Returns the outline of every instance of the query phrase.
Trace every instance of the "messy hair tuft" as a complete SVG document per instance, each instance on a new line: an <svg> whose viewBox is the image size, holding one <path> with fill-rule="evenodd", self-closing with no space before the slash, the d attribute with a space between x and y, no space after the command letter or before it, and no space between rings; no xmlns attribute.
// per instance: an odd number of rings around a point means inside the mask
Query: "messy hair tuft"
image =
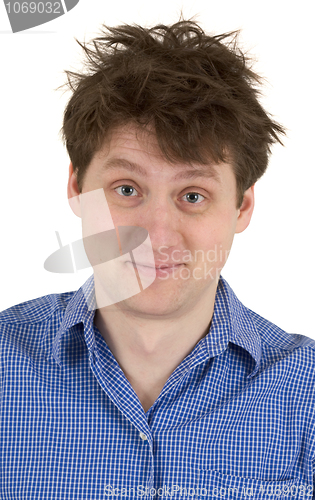
<svg viewBox="0 0 315 500"><path fill-rule="evenodd" d="M80 192L87 168L96 152L100 150L109 134L118 127L132 123L143 129L154 129L161 152L170 163L181 162L205 164L212 162L230 162L234 170L237 186L237 206L241 205L244 192L262 176L267 167L271 144L278 142L282 144L279 136L286 132L262 107L259 101L262 78L253 71L250 65L251 61L238 47L238 31L215 35L206 34L196 22L182 20L170 26L160 25L149 28L133 25L124 25L116 27L103 26L101 34L88 44L77 41L84 51L86 58L85 72L80 73L67 70L67 85L73 92L64 112L62 135L75 171Z"/></svg>

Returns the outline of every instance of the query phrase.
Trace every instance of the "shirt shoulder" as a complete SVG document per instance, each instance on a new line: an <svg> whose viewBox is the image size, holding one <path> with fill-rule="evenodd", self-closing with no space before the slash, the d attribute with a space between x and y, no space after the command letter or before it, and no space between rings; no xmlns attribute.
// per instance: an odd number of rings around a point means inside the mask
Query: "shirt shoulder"
<svg viewBox="0 0 315 500"><path fill-rule="evenodd" d="M251 319L260 335L262 352L262 368L265 368L269 365L285 359L292 364L296 364L302 372L306 369L311 370L315 376L315 340L307 336L296 333L288 333L270 321L264 318L250 309L246 308Z"/></svg>
<svg viewBox="0 0 315 500"><path fill-rule="evenodd" d="M57 294L50 294L17 304L0 312L0 325L7 325L11 324L20 325L27 323L34 324L47 321L57 312L61 312L65 310L70 300L75 292L71 291Z"/></svg>
<svg viewBox="0 0 315 500"><path fill-rule="evenodd" d="M219 282L218 291L219 304L224 313L220 320L226 323L229 330L229 339L231 343L235 344L249 352L256 362L254 370L248 375L251 378L267 370L271 370L275 369L278 374L281 369L285 371L288 364L303 377L306 370L315 375L315 340L307 336L296 333L289 333L244 305L238 298L230 286L225 279L221 277Z"/></svg>
<svg viewBox="0 0 315 500"><path fill-rule="evenodd" d="M57 332L63 320L67 306L72 297L75 292L65 292L63 293L46 295L27 301L20 303L0 312L0 362L8 358L16 359L22 357L22 358L35 359L45 357L51 352L52 343Z"/></svg>
<svg viewBox="0 0 315 500"><path fill-rule="evenodd" d="M307 336L296 333L289 333L285 331L270 321L269 321L250 309L246 308L256 326L260 333L262 340L271 347L287 350L291 350L297 347L307 346L315 352L315 340Z"/></svg>

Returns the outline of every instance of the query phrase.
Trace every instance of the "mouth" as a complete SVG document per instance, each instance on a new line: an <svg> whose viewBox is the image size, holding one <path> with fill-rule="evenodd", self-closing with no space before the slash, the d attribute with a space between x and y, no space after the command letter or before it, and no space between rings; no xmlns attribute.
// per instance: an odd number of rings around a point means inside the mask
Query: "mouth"
<svg viewBox="0 0 315 500"><path fill-rule="evenodd" d="M152 264L147 263L137 262L136 265L142 267L146 267L158 269L164 269L177 267L181 265L185 265L182 263L173 263L168 265L166 264L155 264L155 266L150 265ZM131 261L127 261L124 263L128 263L133 264L133 262Z"/></svg>
<svg viewBox="0 0 315 500"><path fill-rule="evenodd" d="M126 263L131 265L141 273L145 275L150 275L155 274L157 278L158 277L164 277L171 273L176 271L179 268L185 265L181 263L177 264L167 265L159 265L151 266L146 264L138 263L135 266L131 261L127 261Z"/></svg>

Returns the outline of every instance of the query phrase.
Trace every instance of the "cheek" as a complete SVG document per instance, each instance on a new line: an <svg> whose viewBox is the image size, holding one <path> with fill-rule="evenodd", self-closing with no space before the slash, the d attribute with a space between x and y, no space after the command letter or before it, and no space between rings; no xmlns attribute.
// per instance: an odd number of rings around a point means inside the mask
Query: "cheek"
<svg viewBox="0 0 315 500"><path fill-rule="evenodd" d="M107 200L112 219L115 226L124 226L133 225L135 217L134 216L133 211L127 208L117 206L116 204L111 202L111 200L109 196L107 196Z"/></svg>
<svg viewBox="0 0 315 500"><path fill-rule="evenodd" d="M194 253L197 257L196 262L200 263L202 260L207 267L211 266L222 267L227 260L234 237L236 225L236 218L229 213L226 213L224 217L222 215L219 219L215 219L212 221L208 221L207 225L204 225L195 231L190 241L193 242L194 249Z"/></svg>
<svg viewBox="0 0 315 500"><path fill-rule="evenodd" d="M82 228L83 236L85 237L96 234L115 229L115 227L110 209L102 187L97 189L84 192L80 195L80 203L82 222Z"/></svg>

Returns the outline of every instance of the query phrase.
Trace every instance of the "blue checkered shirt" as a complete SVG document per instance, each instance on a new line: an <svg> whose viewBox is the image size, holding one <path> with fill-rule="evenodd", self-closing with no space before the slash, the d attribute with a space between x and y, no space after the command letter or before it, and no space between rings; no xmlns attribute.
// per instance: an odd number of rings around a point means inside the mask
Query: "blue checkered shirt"
<svg viewBox="0 0 315 500"><path fill-rule="evenodd" d="M93 321L95 312L87 309L85 293L94 294L93 274L78 291L49 295L14 306L0 313L0 388L1 392L0 427L0 500L68 499L82 500L119 499L243 499L312 499L315 467L315 341L304 336L287 333L242 305L222 276L218 286L210 331L172 373L152 407L145 413L138 398Z"/></svg>

